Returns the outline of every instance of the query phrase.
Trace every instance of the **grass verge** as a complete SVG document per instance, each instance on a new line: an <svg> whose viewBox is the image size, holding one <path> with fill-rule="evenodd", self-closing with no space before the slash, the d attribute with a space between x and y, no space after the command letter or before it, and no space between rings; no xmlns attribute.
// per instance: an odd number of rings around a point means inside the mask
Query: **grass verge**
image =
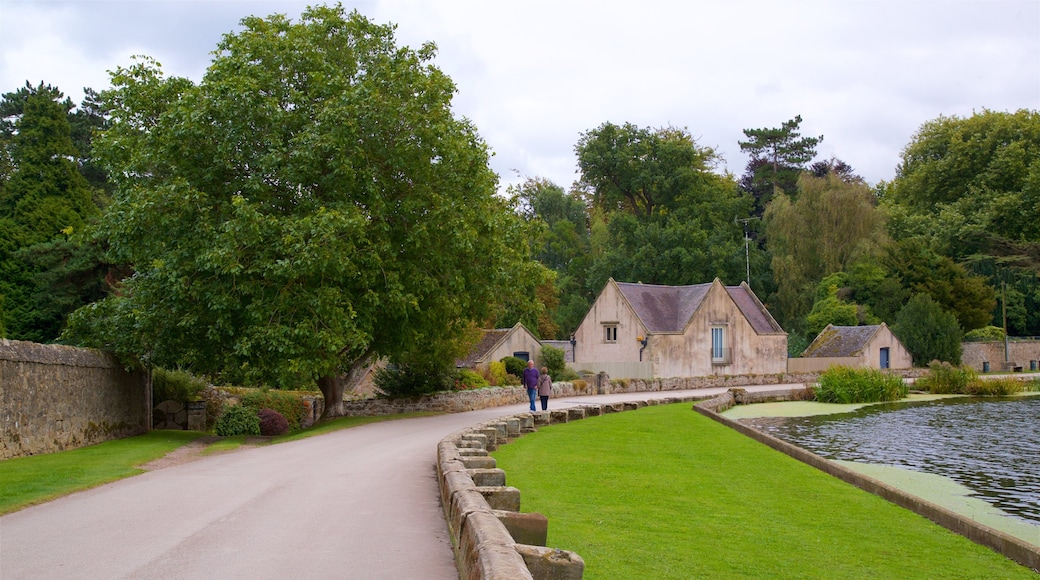
<svg viewBox="0 0 1040 580"><path fill-rule="evenodd" d="M926 519L814 469L691 411L688 403L654 407L542 428L492 453L508 476L508 484L521 489L524 511L541 512L549 518L549 546L577 551L586 561L585 578L928 578L1036 578L1029 570Z"/></svg>
<svg viewBox="0 0 1040 580"><path fill-rule="evenodd" d="M0 514L4 514L75 492L91 488L120 479L141 473L137 466L161 457L203 435L198 432L164 430L67 451L0 461Z"/></svg>
<svg viewBox="0 0 1040 580"><path fill-rule="evenodd" d="M111 441L67 451L0 461L0 515L144 472L138 466L158 458L204 435L200 432L160 430L144 435ZM376 422L437 414L429 412L388 416L368 417L344 417L321 422L304 431L269 439L264 444L273 444L305 438ZM233 436L220 439L205 448L203 455L232 451L246 443L246 436Z"/></svg>

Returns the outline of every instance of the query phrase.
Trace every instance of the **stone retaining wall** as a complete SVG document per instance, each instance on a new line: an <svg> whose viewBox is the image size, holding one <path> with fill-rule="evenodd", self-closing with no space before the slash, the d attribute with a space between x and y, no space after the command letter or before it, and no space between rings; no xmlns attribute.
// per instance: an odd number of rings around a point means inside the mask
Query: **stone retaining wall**
<svg viewBox="0 0 1040 580"><path fill-rule="evenodd" d="M146 372L129 372L110 354L96 350L0 339L0 459L54 452L145 433L150 429L151 417L150 389Z"/></svg>
<svg viewBox="0 0 1040 580"><path fill-rule="evenodd" d="M742 400L750 402L763 402L769 400L798 400L804 396L802 390L778 391L767 393L748 393L738 389L732 389L727 393L693 406L696 411L745 435L820 470L927 518L940 525L977 543L985 546L1035 571L1040 571L1040 549L1015 537L982 524L875 479L857 472L739 422L718 414L736 404L743 404Z"/></svg>
<svg viewBox="0 0 1040 580"><path fill-rule="evenodd" d="M820 373L718 376L645 379L611 379L603 372L586 380L553 383L552 398L618 393L656 392L724 387L730 388L757 385L803 383L815 383ZM428 411L441 412L461 412L528 402L526 391L522 386L510 387L493 387L464 391L439 393L421 397L390 399L364 399L344 402L346 416L376 416ZM892 370L890 373L903 378L915 378L928 373L927 369Z"/></svg>

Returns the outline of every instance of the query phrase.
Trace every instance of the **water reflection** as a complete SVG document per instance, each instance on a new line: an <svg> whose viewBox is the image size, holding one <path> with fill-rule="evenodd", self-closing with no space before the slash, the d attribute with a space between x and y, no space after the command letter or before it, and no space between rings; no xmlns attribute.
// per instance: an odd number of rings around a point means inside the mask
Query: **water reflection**
<svg viewBox="0 0 1040 580"><path fill-rule="evenodd" d="M870 406L845 414L794 418L761 427L767 432L830 459L894 465L949 477L975 492L978 496L1008 513L1034 523L1040 523L1040 397L996 399L957 398L923 403L898 403Z"/></svg>

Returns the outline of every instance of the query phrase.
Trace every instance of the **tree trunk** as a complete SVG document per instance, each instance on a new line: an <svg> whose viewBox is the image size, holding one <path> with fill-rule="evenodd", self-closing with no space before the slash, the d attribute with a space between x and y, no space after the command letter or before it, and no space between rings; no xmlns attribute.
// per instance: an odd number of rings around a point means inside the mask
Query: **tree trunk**
<svg viewBox="0 0 1040 580"><path fill-rule="evenodd" d="M324 408L321 419L328 419L343 416L345 412L343 401L343 396L348 387L352 389L363 377L369 366L374 355L373 351L368 351L353 363L348 371L343 375L329 375L318 378L317 382L324 398Z"/></svg>

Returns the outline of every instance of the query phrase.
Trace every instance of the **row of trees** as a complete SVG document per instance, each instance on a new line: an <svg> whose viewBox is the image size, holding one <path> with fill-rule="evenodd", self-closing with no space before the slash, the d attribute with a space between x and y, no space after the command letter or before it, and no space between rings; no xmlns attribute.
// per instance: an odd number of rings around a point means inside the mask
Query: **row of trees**
<svg viewBox="0 0 1040 580"><path fill-rule="evenodd" d="M605 124L582 135L576 147L581 179L568 191L543 179L531 179L510 191L523 217L536 225L531 243L535 257L555 272L560 301L550 324L537 326L544 333L565 334L576 327L607 277L658 284L692 284L718 277L732 285L746 277L791 335L792 354L798 354L826 324L899 323L899 316L914 295L928 298L927 319L904 320L904 325L933 326L941 313L950 313L957 324L930 331L955 336L989 325L1000 325L1005 304L1009 331L1019 335L1040 335L1040 288L1036 283L1040 252L1037 148L1040 144L1040 117L1034 112L1005 113L984 111L966 119L944 118L925 124L908 145L895 179L871 187L839 158L810 163L823 137L801 137L800 116L771 129L747 129L740 145L752 157L740 179L714 171L716 158L713 150L699 146L686 130ZM933 351L921 350L917 358L926 360Z"/></svg>
<svg viewBox="0 0 1040 580"><path fill-rule="evenodd" d="M450 111L455 85L431 63L436 47L399 48L392 30L339 8L308 8L295 24L282 16L244 19L242 31L224 37L202 82L165 76L159 64L145 57L113 73L113 88L75 106L53 86L29 86L3 96L0 159L0 319L7 337L45 342L57 340L112 349L126 357L240 383L282 386L317 383L330 401L377 355L416 372L441 370L463 352L474 329L523 321L544 338L565 338L575 329L608 278L657 284L696 284L718 277L730 285L747 279L790 333L795 353L825 324L886 322L921 327L950 314L957 334L993 323L1000 286L1013 333L1040 334L1040 228L1035 217L1040 211L1040 122L1035 112L977 114L928 122L908 145L895 180L870 187L841 159L812 163L822 137L801 137L799 116L773 129L748 129L740 145L751 157L743 177L718 172L717 152L696 142L687 129L605 123L582 134L575 148L581 178L569 189L535 177L499 196L485 145L471 124Z"/></svg>

